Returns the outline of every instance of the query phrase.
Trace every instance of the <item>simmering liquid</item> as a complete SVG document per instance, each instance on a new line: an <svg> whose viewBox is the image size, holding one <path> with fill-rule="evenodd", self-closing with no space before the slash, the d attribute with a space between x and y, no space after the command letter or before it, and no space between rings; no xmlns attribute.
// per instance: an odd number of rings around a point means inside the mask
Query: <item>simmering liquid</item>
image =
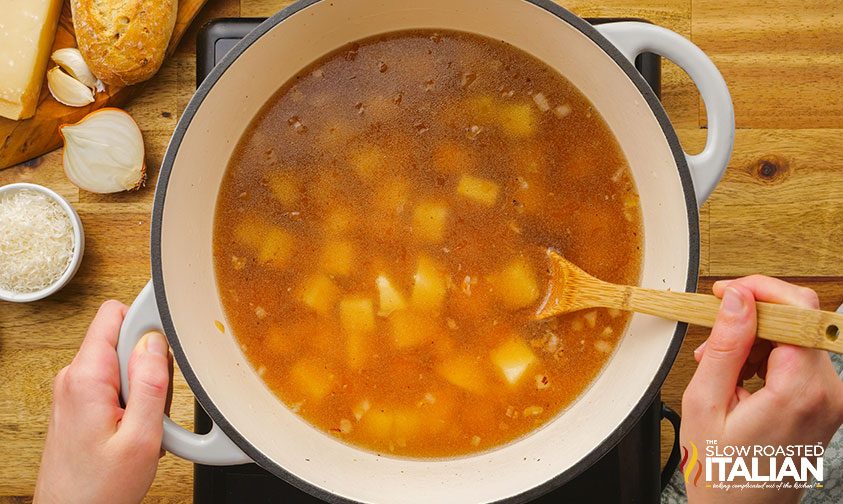
<svg viewBox="0 0 843 504"><path fill-rule="evenodd" d="M607 361L627 323L627 315L607 310L590 310L539 322L531 320L547 287L546 247L553 247L589 273L612 282L637 283L641 256L641 221L637 194L623 155L601 116L578 90L547 65L507 44L466 33L410 30L364 40L322 57L283 86L264 106L239 142L222 183L215 216L214 249L217 280L229 327L258 374L286 405L317 427L346 442L381 453L418 457L451 456L485 450L520 437L555 417L585 389Z"/></svg>

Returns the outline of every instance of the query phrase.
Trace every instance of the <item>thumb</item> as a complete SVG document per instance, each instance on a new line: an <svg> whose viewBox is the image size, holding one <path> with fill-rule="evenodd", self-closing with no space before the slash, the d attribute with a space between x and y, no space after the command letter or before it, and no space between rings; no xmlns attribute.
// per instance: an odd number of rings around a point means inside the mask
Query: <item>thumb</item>
<svg viewBox="0 0 843 504"><path fill-rule="evenodd" d="M688 388L697 399L708 408L713 407L722 411L727 411L735 395L735 389L741 370L749 355L755 338L756 328L756 316L753 293L739 284L725 288L719 311L698 367L690 383Z"/></svg>
<svg viewBox="0 0 843 504"><path fill-rule="evenodd" d="M143 336L134 349L130 358L128 370L129 384L129 395L120 428L121 433L125 432L125 436L141 446L149 445L149 449L154 449L157 456L159 450L163 433L163 418L169 383L169 348L165 337L160 332L150 332Z"/></svg>

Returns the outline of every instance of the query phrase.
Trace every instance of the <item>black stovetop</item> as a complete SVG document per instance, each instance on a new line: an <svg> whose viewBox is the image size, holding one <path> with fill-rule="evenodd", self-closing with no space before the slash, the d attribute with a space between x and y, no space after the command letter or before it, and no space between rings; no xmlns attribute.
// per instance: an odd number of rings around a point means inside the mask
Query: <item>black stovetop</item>
<svg viewBox="0 0 843 504"><path fill-rule="evenodd" d="M659 396L625 438L605 456L572 481L532 502L542 504L563 502L618 503L650 503L659 501L660 489L660 422L662 418L662 405ZM196 465L194 471L194 501L198 504L263 503L275 502L313 504L323 502L276 477L254 464L220 467ZM203 27L197 39L197 85L206 77L221 58L243 37L263 20L255 18L231 18L212 21ZM636 60L636 67L658 96L661 84L660 57L645 53ZM196 431L201 433L210 430L210 419L196 402L195 411ZM587 19L594 24L619 21L622 19Z"/></svg>

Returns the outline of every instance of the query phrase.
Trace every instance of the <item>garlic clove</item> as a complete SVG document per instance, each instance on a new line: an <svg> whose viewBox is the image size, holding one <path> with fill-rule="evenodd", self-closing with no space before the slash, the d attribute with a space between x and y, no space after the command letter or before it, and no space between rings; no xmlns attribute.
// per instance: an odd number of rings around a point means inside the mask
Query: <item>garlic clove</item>
<svg viewBox="0 0 843 504"><path fill-rule="evenodd" d="M97 193L111 193L137 189L142 186L145 179L144 146L141 131L131 116L123 110L108 107L100 109L89 114L76 124L64 125L59 128L60 133L64 139L64 146L62 160L66 175L73 183L82 189Z"/></svg>
<svg viewBox="0 0 843 504"><path fill-rule="evenodd" d="M62 71L60 67L55 67L47 72L47 81L49 90L52 96L59 102L67 106L80 107L94 102L93 92L86 85L67 74Z"/></svg>
<svg viewBox="0 0 843 504"><path fill-rule="evenodd" d="M97 89L98 80L90 70L81 53L77 48L65 48L54 51L50 58L68 74L88 87L92 89Z"/></svg>

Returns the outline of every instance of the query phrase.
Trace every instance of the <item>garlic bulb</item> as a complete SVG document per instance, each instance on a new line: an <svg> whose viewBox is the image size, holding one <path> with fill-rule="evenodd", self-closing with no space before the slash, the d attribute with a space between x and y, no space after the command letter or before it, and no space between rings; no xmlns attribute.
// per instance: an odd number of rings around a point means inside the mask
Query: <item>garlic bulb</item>
<svg viewBox="0 0 843 504"><path fill-rule="evenodd" d="M88 191L98 193L111 193L137 189L143 184L145 177L144 148L141 132L133 118L123 110L112 108L103 108L89 114L76 124L60 126L59 131L64 139L63 164L66 175L77 186Z"/></svg>
<svg viewBox="0 0 843 504"><path fill-rule="evenodd" d="M91 71L85 61L80 51L76 48L64 48L55 51L50 58L71 76L76 79L89 88L102 91L102 82L97 79Z"/></svg>
<svg viewBox="0 0 843 504"><path fill-rule="evenodd" d="M67 106L80 107L94 102L93 92L86 85L62 71L60 67L55 67L47 72L47 81L49 90L52 96L59 102Z"/></svg>

